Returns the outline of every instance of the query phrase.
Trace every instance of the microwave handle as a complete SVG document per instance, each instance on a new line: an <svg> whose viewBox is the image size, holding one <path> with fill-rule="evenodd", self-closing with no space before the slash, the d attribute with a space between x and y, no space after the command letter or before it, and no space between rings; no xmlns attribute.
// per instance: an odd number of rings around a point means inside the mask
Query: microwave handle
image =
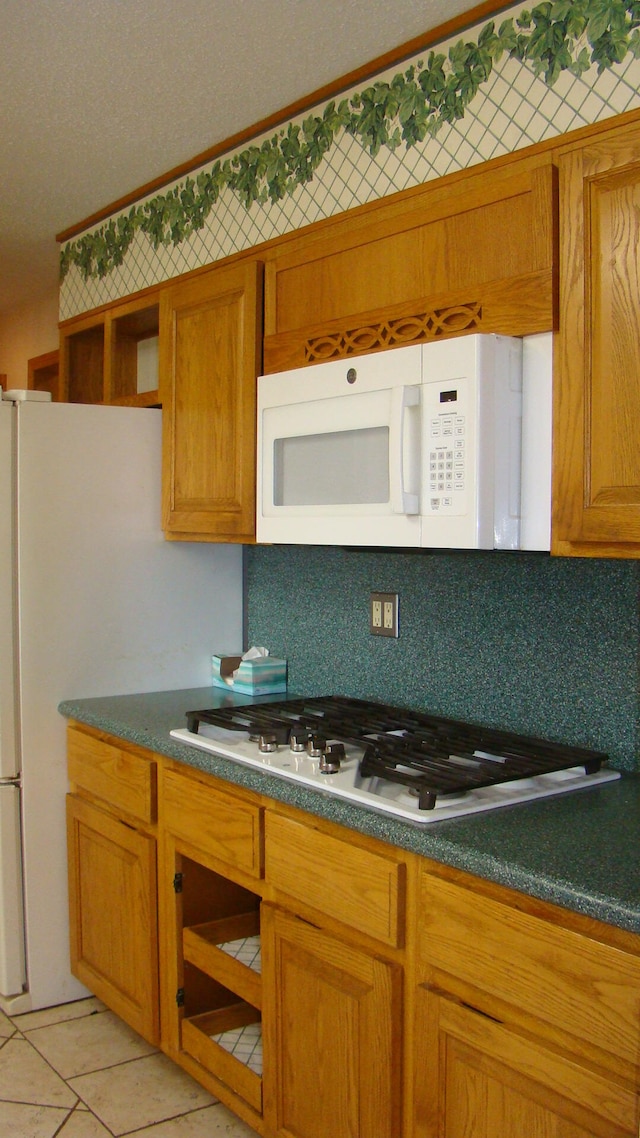
<svg viewBox="0 0 640 1138"><path fill-rule="evenodd" d="M404 485L404 452L406 409L420 403L420 387L415 385L392 388L391 413L389 439L389 464L390 502L393 513L405 515L419 514L419 500L418 495L406 491Z"/></svg>

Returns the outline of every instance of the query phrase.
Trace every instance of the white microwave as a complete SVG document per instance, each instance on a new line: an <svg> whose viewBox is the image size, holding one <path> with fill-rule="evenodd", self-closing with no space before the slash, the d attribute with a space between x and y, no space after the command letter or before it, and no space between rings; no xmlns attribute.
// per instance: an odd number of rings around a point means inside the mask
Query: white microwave
<svg viewBox="0 0 640 1138"><path fill-rule="evenodd" d="M268 543L471 549L549 549L551 490L551 334L520 338L476 334L399 348L262 376L258 379L258 425L257 542Z"/></svg>

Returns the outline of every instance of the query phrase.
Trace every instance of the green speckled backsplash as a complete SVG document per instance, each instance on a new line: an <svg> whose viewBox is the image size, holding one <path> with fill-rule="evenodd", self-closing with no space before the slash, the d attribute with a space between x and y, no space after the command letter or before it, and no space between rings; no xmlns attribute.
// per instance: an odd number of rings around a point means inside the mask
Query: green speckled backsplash
<svg viewBox="0 0 640 1138"><path fill-rule="evenodd" d="M640 657L639 564L632 561L552 558L539 554L369 552L317 547L246 547L247 640L289 660L289 689L310 694L336 693L378 699L605 750L618 768L640 770L638 675ZM397 592L400 597L400 638L396 640L371 636L368 623L368 599L371 590Z"/></svg>

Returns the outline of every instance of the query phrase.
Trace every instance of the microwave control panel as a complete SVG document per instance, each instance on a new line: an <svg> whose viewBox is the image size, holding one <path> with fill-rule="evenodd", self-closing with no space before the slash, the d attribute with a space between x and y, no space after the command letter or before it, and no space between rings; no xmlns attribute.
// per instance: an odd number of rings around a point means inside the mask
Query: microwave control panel
<svg viewBox="0 0 640 1138"><path fill-rule="evenodd" d="M469 500L473 501L475 474L473 402L469 397L469 377L460 377L453 381L428 383L423 386L425 457L426 461L423 512L427 514L461 515L467 513Z"/></svg>
<svg viewBox="0 0 640 1138"><path fill-rule="evenodd" d="M422 545L426 547L471 548L517 548L519 533L522 379L522 342L514 338L495 336L464 336L448 342L442 341L424 346L422 386L423 465L421 491Z"/></svg>

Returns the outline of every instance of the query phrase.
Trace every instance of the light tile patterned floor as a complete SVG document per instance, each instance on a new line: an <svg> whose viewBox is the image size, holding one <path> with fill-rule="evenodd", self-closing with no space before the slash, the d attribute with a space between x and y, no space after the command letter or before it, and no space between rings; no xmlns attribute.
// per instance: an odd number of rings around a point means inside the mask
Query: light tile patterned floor
<svg viewBox="0 0 640 1138"><path fill-rule="evenodd" d="M256 1134L165 1056L150 1046L94 997L54 1008L9 1018L0 1013L0 1136L23 1138L120 1138L135 1133L137 1138L251 1138Z"/></svg>

